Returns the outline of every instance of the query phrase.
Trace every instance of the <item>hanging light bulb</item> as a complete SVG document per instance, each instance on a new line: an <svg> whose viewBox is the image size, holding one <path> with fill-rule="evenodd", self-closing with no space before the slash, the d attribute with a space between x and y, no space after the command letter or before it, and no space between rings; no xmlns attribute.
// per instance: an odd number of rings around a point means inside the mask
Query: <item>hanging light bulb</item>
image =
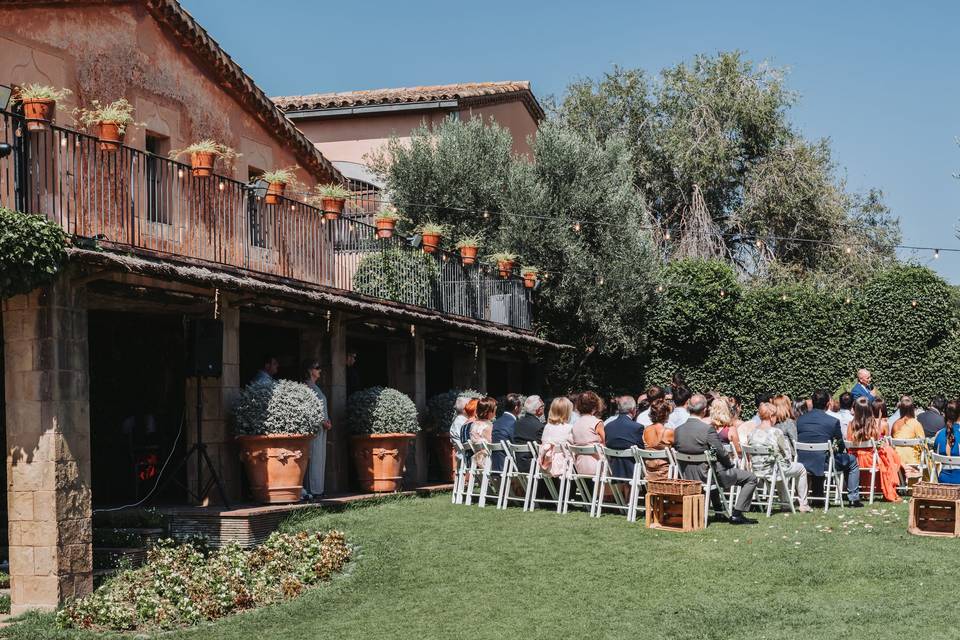
<svg viewBox="0 0 960 640"><path fill-rule="evenodd" d="M758 249L762 247L762 243L761 239L757 238L755 242L756 246Z"/></svg>
<svg viewBox="0 0 960 640"><path fill-rule="evenodd" d="M940 251L939 249L935 249L934 251L933 258L935 259L939 259L940 255Z"/></svg>
<svg viewBox="0 0 960 640"><path fill-rule="evenodd" d="M916 308L918 304L917 300L913 300L911 303L911 306L914 308Z"/></svg>
<svg viewBox="0 0 960 640"><path fill-rule="evenodd" d="M66 138L62 138L61 141L60 146L62 147L66 147L68 143Z"/></svg>
<svg viewBox="0 0 960 640"><path fill-rule="evenodd" d="M720 297L725 297L726 293L725 291L721 289L720 292Z"/></svg>
<svg viewBox="0 0 960 640"><path fill-rule="evenodd" d="M666 230L663 237L665 239L663 240L669 241L671 237L670 232L669 230Z"/></svg>
<svg viewBox="0 0 960 640"><path fill-rule="evenodd" d="M445 262L448 261L448 257L447 254L444 253L442 256L442 260Z"/></svg>
<svg viewBox="0 0 960 640"><path fill-rule="evenodd" d="M662 293L664 291L664 287L662 285L658 285L657 287L657 291L658 293Z"/></svg>
<svg viewBox="0 0 960 640"><path fill-rule="evenodd" d="M574 223L573 228L574 231L579 233L581 230L581 226L579 221L578 221Z"/></svg>
<svg viewBox="0 0 960 640"><path fill-rule="evenodd" d="M849 304L851 303L851 299L849 296L845 298L845 304Z"/></svg>
<svg viewBox="0 0 960 640"><path fill-rule="evenodd" d="M218 185L219 190L222 191L225 189L225 183L221 181Z"/></svg>
<svg viewBox="0 0 960 640"><path fill-rule="evenodd" d="M845 246L844 249L847 254L849 254L852 252L852 248L849 246Z"/></svg>
<svg viewBox="0 0 960 640"><path fill-rule="evenodd" d="M786 301L787 300L787 296L784 292L784 294L782 294L781 299L782 301Z"/></svg>
<svg viewBox="0 0 960 640"><path fill-rule="evenodd" d="M180 168L177 173L179 179L184 177L184 172L182 168Z"/></svg>
<svg viewBox="0 0 960 640"><path fill-rule="evenodd" d="M484 219L488 219L490 215L488 211L484 211L483 213L483 217Z"/></svg>

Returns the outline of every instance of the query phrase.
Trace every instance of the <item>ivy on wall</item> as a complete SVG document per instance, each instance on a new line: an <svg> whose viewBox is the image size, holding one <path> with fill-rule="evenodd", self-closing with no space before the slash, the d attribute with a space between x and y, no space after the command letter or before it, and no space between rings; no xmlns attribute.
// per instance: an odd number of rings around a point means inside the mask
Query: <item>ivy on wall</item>
<svg viewBox="0 0 960 640"><path fill-rule="evenodd" d="M62 229L56 224L39 215L23 213L0 207L0 299L29 292L50 281L60 268L66 257L66 237Z"/></svg>
<svg viewBox="0 0 960 640"><path fill-rule="evenodd" d="M403 303L420 306L430 307L436 291L440 270L436 260L427 254L416 251L406 251L397 246L392 245L382 250L372 253L361 259L353 278L353 289L359 293Z"/></svg>

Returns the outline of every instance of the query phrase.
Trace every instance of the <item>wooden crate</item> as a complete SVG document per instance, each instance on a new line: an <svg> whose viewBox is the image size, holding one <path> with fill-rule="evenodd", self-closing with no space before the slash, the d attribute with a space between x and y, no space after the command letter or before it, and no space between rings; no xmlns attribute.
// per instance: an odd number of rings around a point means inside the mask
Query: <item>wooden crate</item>
<svg viewBox="0 0 960 640"><path fill-rule="evenodd" d="M926 536L951 537L960 537L960 500L954 500L942 498L915 498L911 499L908 526L908 532L915 535Z"/></svg>
<svg viewBox="0 0 960 640"><path fill-rule="evenodd" d="M649 493L646 496L646 527L651 528L685 532L705 529L704 516L704 494L678 496Z"/></svg>

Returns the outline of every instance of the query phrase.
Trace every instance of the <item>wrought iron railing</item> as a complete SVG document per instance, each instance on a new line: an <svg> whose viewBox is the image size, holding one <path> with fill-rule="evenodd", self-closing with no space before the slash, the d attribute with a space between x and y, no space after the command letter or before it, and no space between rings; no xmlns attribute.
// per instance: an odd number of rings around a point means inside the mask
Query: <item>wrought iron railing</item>
<svg viewBox="0 0 960 640"><path fill-rule="evenodd" d="M0 141L13 145L13 153L0 161L0 205L46 216L73 236L95 239L105 246L175 258L181 257L340 289L436 310L444 313L530 329L531 295L518 277L500 279L493 270L479 264L463 266L458 255L439 250L427 255L403 237L378 238L374 227L367 223L380 204L379 194L364 192L348 203L343 218L325 221L320 209L297 200L280 197L279 204L266 204L262 188L221 176L194 177L188 165L126 146L114 151L103 151L95 137L55 125L44 131L28 131L20 115L0 111Z"/></svg>

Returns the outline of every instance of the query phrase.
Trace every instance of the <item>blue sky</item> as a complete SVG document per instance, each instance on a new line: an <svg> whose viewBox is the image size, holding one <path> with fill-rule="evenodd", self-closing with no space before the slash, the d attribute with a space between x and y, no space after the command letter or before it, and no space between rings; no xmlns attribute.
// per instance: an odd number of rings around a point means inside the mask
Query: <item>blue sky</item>
<svg viewBox="0 0 960 640"><path fill-rule="evenodd" d="M616 64L655 71L702 53L739 49L752 59L788 69L787 85L801 95L790 119L810 138L830 137L836 159L852 188L880 187L901 222L905 244L960 248L955 232L960 210L960 181L951 176L960 169L960 149L954 140L960 133L960 87L957 64L960 39L960 3L946 1L917 3L876 0L869 2L603 2L532 2L489 0L483 3L285 0L182 0L183 4L269 95L495 80L530 80L537 96L560 95L571 78L598 76ZM960 285L960 253L943 252L937 261L925 251L901 254L934 267L949 280Z"/></svg>

